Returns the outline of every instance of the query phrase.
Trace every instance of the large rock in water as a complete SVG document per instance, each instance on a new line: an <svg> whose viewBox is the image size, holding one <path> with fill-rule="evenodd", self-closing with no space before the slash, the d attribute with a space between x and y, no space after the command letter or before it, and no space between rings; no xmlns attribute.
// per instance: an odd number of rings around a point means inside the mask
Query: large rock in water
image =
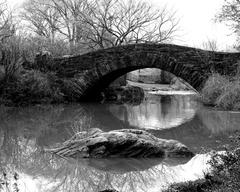
<svg viewBox="0 0 240 192"><path fill-rule="evenodd" d="M124 158L149 158L178 157L191 157L194 155L186 146L175 140L167 140L158 138L147 132L142 130L132 129L127 129L115 130L107 132L104 132L97 128L94 128L87 132L82 132L78 133L73 137L69 140L65 142L58 148L46 150L60 156L66 157L79 158L109 158L113 157Z"/></svg>

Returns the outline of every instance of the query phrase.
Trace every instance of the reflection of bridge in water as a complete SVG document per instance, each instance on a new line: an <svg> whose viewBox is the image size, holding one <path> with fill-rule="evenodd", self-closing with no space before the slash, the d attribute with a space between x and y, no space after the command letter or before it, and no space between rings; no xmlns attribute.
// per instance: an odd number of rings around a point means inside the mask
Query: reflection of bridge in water
<svg viewBox="0 0 240 192"><path fill-rule="evenodd" d="M196 107L197 103L193 101L191 96L165 96L153 95L149 94L141 104L137 105L111 105L107 108L113 115L127 124L134 127L148 130L150 129L159 130L169 128L176 127L193 118L195 114L197 106Z"/></svg>

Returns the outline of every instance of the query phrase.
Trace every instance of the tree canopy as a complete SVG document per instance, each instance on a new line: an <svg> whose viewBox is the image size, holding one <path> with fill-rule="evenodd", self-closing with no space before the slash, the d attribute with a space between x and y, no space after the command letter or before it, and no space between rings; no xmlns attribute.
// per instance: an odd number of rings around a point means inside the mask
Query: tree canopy
<svg viewBox="0 0 240 192"><path fill-rule="evenodd" d="M225 2L222 6L220 11L219 12L216 16L216 21L220 22L224 22L225 23L232 28L234 33L236 33L238 37L238 42L240 39L239 40L240 32L240 0L225 0Z"/></svg>
<svg viewBox="0 0 240 192"><path fill-rule="evenodd" d="M71 49L79 45L86 46L91 49L96 49L132 43L151 42L162 42L171 41L175 36L178 29L178 21L175 16L175 12L170 12L165 6L161 9L156 9L146 1L128 0L27 0L23 5L20 16L26 21L28 29L30 29L32 33L38 36L48 38L52 42L59 38L67 40Z"/></svg>

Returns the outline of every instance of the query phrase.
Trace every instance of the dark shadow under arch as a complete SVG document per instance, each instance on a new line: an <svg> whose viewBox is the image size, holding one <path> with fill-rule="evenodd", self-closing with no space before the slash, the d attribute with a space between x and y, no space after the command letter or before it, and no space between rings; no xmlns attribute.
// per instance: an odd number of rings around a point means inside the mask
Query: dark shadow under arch
<svg viewBox="0 0 240 192"><path fill-rule="evenodd" d="M120 77L130 72L141 69L149 68L151 67L145 66L147 67L141 66L142 67L136 66L138 67L129 67L116 70L111 72L106 75L103 76L98 80L90 86L88 88L85 92L82 98L84 100L93 100L99 97L101 97L100 94L104 89L108 87L111 83ZM170 72L169 73L178 78L185 83L190 86L193 90L197 92L198 91L186 81L180 77L178 77ZM154 69L159 69L163 71L162 69L154 67L151 68Z"/></svg>

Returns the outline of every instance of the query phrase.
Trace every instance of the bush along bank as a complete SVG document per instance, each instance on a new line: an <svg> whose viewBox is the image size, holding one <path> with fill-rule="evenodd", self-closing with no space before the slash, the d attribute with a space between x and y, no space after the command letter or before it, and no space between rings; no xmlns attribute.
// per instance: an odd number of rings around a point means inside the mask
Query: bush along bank
<svg viewBox="0 0 240 192"><path fill-rule="evenodd" d="M240 76L238 72L237 75L233 76L227 76L221 75L217 73L213 73L208 79L205 84L201 92L202 100L205 105L215 106L225 110L240 110Z"/></svg>
<svg viewBox="0 0 240 192"><path fill-rule="evenodd" d="M52 74L44 74L38 71L31 70L29 71L22 71L18 77L14 77L14 79L8 79L6 82L4 79L1 83L1 89L0 87L1 95L1 103L8 105L23 105L43 103L60 103L64 101L64 96L55 80L57 78Z"/></svg>
<svg viewBox="0 0 240 192"><path fill-rule="evenodd" d="M235 192L239 191L240 187L240 135L233 140L237 143L237 147L234 149L227 148L225 153L220 153L214 152L211 159L208 163L210 164L212 169L211 173L207 173L203 179L181 183L171 185L168 189L163 192Z"/></svg>
<svg viewBox="0 0 240 192"><path fill-rule="evenodd" d="M30 63L25 60L21 58L16 59L9 56L2 59L0 63L0 102L1 104L13 106L43 103L61 103L65 101L64 94L61 89L60 89L62 85L62 81L56 76L54 72L49 71L43 72L37 68L33 68L29 67ZM36 63L31 64L33 65Z"/></svg>

